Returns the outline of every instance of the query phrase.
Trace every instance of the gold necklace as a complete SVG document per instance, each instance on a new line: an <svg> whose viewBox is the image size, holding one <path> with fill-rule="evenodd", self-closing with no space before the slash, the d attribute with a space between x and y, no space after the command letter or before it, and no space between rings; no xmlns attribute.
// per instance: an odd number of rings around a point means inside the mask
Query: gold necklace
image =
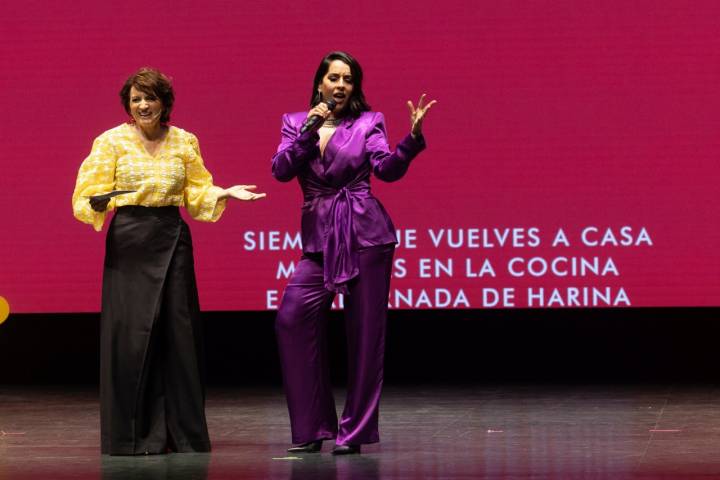
<svg viewBox="0 0 720 480"><path fill-rule="evenodd" d="M333 118L328 118L324 120L323 125L323 127L336 128L339 124L341 120L342 119L331 117Z"/></svg>

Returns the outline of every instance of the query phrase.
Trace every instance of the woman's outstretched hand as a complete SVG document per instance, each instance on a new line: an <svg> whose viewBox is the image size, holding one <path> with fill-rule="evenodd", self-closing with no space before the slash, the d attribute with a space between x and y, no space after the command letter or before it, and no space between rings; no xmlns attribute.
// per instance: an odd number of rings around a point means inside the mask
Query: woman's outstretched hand
<svg viewBox="0 0 720 480"><path fill-rule="evenodd" d="M422 123L427 113L430 109L437 102L436 100L432 100L425 104L425 100L426 94L422 94L419 100L416 108L410 100L407 104L410 113L411 129L411 133L414 138L422 135Z"/></svg>
<svg viewBox="0 0 720 480"><path fill-rule="evenodd" d="M255 185L235 185L224 190L224 194L220 195L220 198L227 198L229 197L244 201L253 201L267 197L265 193L257 193L250 191L255 189L258 187Z"/></svg>

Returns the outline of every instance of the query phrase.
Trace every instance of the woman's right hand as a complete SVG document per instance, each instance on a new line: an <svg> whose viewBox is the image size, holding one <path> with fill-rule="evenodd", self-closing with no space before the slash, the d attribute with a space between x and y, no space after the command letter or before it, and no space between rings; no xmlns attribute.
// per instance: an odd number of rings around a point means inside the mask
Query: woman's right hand
<svg viewBox="0 0 720 480"><path fill-rule="evenodd" d="M90 205L93 210L99 212L104 212L107 208L110 198L105 197L105 198L90 197L89 200Z"/></svg>
<svg viewBox="0 0 720 480"><path fill-rule="evenodd" d="M307 118L317 115L322 117L326 119L328 118L331 112L326 103L324 102L320 102L308 112Z"/></svg>

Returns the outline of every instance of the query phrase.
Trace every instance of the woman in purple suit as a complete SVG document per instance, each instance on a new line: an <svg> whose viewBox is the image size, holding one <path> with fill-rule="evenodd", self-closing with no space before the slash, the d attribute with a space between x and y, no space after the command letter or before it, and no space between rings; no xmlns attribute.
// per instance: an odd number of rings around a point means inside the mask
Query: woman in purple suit
<svg viewBox="0 0 720 480"><path fill-rule="evenodd" d="M425 103L424 94L416 107L408 101L412 131L391 151L388 144L383 115L370 110L362 91L362 71L358 62L346 52L333 52L324 57L314 77L310 111L283 115L280 147L272 160L273 176L280 181L298 179L304 198L301 223L303 254L285 290L276 320L276 329L292 431L293 453L320 451L324 439L337 439L333 454L360 453L361 444L379 442L378 412L383 376L383 362L389 286L396 235L393 225L386 211L370 191L370 174L388 182L401 179L414 157L426 147L421 128L424 117L435 101ZM347 399L339 424L329 379L326 334L327 316L336 293L344 294L349 366ZM321 121L309 129L306 125L319 116Z"/></svg>

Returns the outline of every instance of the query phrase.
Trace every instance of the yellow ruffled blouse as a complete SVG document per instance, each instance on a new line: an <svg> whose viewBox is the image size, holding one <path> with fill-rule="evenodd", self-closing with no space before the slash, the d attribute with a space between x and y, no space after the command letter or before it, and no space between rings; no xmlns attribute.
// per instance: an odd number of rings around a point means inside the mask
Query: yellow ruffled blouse
<svg viewBox="0 0 720 480"><path fill-rule="evenodd" d="M80 167L72 200L74 215L78 220L92 225L97 232L101 230L107 213L117 207L129 205L137 205L150 207L171 206L185 206L189 214L196 220L213 222L219 219L226 206L226 199L217 200L222 188L213 185L212 176L204 166L197 138L191 133L171 125L164 141L153 156L148 153L132 125L126 123L105 132L95 139L90 153ZM111 199L105 212L96 212L90 206L88 197L109 192L114 190L134 190L136 192L117 196Z"/></svg>

